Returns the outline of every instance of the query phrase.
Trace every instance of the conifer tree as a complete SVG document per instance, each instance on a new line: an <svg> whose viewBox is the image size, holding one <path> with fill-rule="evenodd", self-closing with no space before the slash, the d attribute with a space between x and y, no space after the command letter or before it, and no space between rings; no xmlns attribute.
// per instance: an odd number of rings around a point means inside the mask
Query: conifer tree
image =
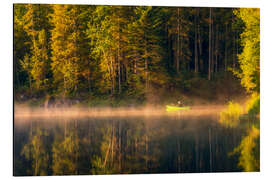
<svg viewBox="0 0 270 180"><path fill-rule="evenodd" d="M48 80L46 77L46 75L49 69L49 59L47 54L48 52L46 42L46 37L45 30L41 30L38 34L38 39L36 40L35 38L33 41L33 45L31 49L32 54L31 59L32 64L31 73L31 77L32 75L34 82L35 80L36 89L38 89L38 90L47 86Z"/></svg>
<svg viewBox="0 0 270 180"><path fill-rule="evenodd" d="M134 58L136 65L136 74L143 77L145 84L146 92L149 87L150 83L157 83L162 84L165 78L161 72L165 73L165 69L162 68L158 65L162 65L163 61L164 52L163 45L163 39L165 35L163 29L164 31L164 26L162 26L163 18L165 15L161 9L157 7L147 7L136 7L134 11L135 11L135 17L134 21L129 26L129 40L130 52L129 57ZM152 17L160 17L154 19ZM159 67L159 69L156 68Z"/></svg>
<svg viewBox="0 0 270 180"><path fill-rule="evenodd" d="M146 93L151 94L151 89L165 88L169 83L171 87L183 89L189 87L189 82L196 73L196 78L214 79L231 67L236 72L240 68L238 74L242 81L243 86L252 91L259 88L259 29L259 13L253 13L253 9L239 10L234 14L231 8L199 8L136 6L99 6L21 4L14 6L14 65L15 71L14 75L15 85L20 91L31 90L31 94L37 93L41 90L46 94L49 89L60 95L71 96L91 95L96 96L102 94L115 98L120 95L144 98ZM251 41L252 37L256 42Z"/></svg>
<svg viewBox="0 0 270 180"><path fill-rule="evenodd" d="M79 87L79 82L81 77L83 76L84 68L87 68L88 60L86 53L87 44L86 43L83 29L82 20L81 14L82 14L81 6L63 5L54 5L53 8L54 12L51 16L51 22L54 27L52 30L51 46L52 52L52 69L54 77L55 83L60 89L60 91L64 91L65 96L70 93L76 93Z"/></svg>
<svg viewBox="0 0 270 180"><path fill-rule="evenodd" d="M26 13L24 14L22 23L24 31L25 31L30 39L29 43L30 45L30 62L21 63L24 64L30 64L24 70L28 71L29 81L32 79L35 84L35 89L39 90L46 87L47 80L46 76L49 70L48 43L48 32L50 27L47 16L49 12L50 7L46 5L39 5L29 4L25 5L26 9ZM27 57L22 61L28 61Z"/></svg>
<svg viewBox="0 0 270 180"><path fill-rule="evenodd" d="M179 73L181 69L184 70L188 67L189 62L191 59L191 53L189 45L190 43L189 31L192 28L190 19L189 18L189 12L192 10L189 8L176 7L178 8L168 8L169 14L168 24L169 28L168 31L168 35L172 42L173 56L173 64L177 73Z"/></svg>
<svg viewBox="0 0 270 180"><path fill-rule="evenodd" d="M29 44L30 40L29 37L25 31L24 26L24 22L23 17L26 12L26 8L25 5L21 4L18 4L14 5L14 39L13 37L14 47L13 51L14 57L14 61L13 59L14 65L14 88L17 89L21 87L25 84L26 78L23 78L27 76L27 71L24 71L21 65L20 61L22 61L27 53L29 54L29 50L30 48Z"/></svg>
<svg viewBox="0 0 270 180"><path fill-rule="evenodd" d="M88 26L89 28L87 32L90 39L91 38L93 49L92 54L98 59L100 59L100 69L102 73L103 78L104 90L110 90L111 94L115 94L118 89L118 93L120 93L122 89L121 85L124 80L124 72L127 71L127 63L124 57L124 46L126 35L126 31L125 30L128 23L128 19L129 17L127 13L130 7L114 6L98 6L93 13L93 20Z"/></svg>

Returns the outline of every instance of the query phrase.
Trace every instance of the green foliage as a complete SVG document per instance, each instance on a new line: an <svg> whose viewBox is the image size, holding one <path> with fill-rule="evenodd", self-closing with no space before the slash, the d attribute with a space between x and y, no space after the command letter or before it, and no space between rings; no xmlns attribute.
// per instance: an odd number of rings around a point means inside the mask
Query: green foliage
<svg viewBox="0 0 270 180"><path fill-rule="evenodd" d="M21 65L20 61L24 59L24 56L26 56L26 54L29 54L30 46L29 42L30 42L29 36L27 34L24 28L24 19L23 17L26 12L26 6L22 4L17 4L19 5L14 5L14 39L13 37L14 43L14 52L13 50L14 58L14 85L15 89L21 88L26 82L24 78L27 73L23 67Z"/></svg>
<svg viewBox="0 0 270 180"><path fill-rule="evenodd" d="M20 60L20 63L23 69L24 70L30 74L32 67L32 66L29 55L27 54L25 55L23 60ZM30 80L30 77L29 78Z"/></svg>
<svg viewBox="0 0 270 180"><path fill-rule="evenodd" d="M37 40L34 39L33 41L33 45L31 49L32 50L31 65L32 63L31 71L31 75L36 85L36 89L40 90L45 88L48 87L48 80L46 77L47 74L49 69L49 61L47 53L48 52L47 48L46 39L46 34L44 29L40 31L39 31Z"/></svg>
<svg viewBox="0 0 270 180"><path fill-rule="evenodd" d="M163 31L165 23L164 24L164 19L166 15L162 8L156 7L136 7L134 11L135 11L135 18L133 23L129 25L129 29L130 39L129 39L130 53L129 57L136 61L137 71L136 75L141 77L143 79L143 83L145 83L145 87L143 87L147 92L150 87L154 88L158 88L163 87L168 79L168 75L164 66L164 59L165 54L164 43L164 36Z"/></svg>
<svg viewBox="0 0 270 180"><path fill-rule="evenodd" d="M94 156L92 161L91 162L92 167L91 172L93 175L98 174L96 175L101 174L112 174L112 171L110 169L105 166L104 165L104 161L102 161L102 159L100 157L96 156Z"/></svg>
<svg viewBox="0 0 270 180"><path fill-rule="evenodd" d="M28 76L28 81L30 82L30 89L34 88L37 92L48 88L48 78L46 77L50 69L49 64L49 59L48 52L49 54L48 44L48 40L50 25L49 26L47 15L51 8L47 5L38 5L28 4L26 5L16 5L14 9L17 9L15 19L16 19L15 24L19 32L14 33L18 36L15 43L16 45L20 54L15 54L15 57L21 57L24 53L24 60L21 60L20 64L23 70L27 72ZM25 46L24 49L26 52L20 51L24 48L19 46ZM35 86L31 85L32 80ZM16 34L18 33L22 33L25 32L24 34ZM24 43L20 45L21 41ZM16 43L19 43L18 46Z"/></svg>
<svg viewBox="0 0 270 180"><path fill-rule="evenodd" d="M242 8L236 11L235 12L236 16L240 18L244 23L245 26L244 31L241 35L241 43L243 47L243 50L242 53L238 55L241 72L237 75L241 78L241 82L244 87L249 91L258 92L260 91L260 9Z"/></svg>
<svg viewBox="0 0 270 180"><path fill-rule="evenodd" d="M259 115L260 111L260 95L256 93L252 94L250 99L246 102L246 110L249 115Z"/></svg>
<svg viewBox="0 0 270 180"><path fill-rule="evenodd" d="M14 4L14 59L16 94L24 93L30 89L31 97L44 95L53 93L58 96L67 97L107 96L109 102L111 97L119 97L120 93L123 99L134 98L147 102L153 93L159 95L166 91L190 92L191 95L210 100L218 99L212 94L222 94L224 91L215 91L216 85L224 83L229 84L229 81L223 81L223 77L217 76L235 64L234 71L237 71L236 52L242 52L239 58L240 70L238 74L242 81L243 86L249 91L259 91L259 9L245 9L235 10L235 15L232 13L234 9L213 8L212 59L211 74L213 81L207 82L206 77L208 69L208 42L209 8L185 8L141 6L100 6L66 5ZM194 75L195 63L197 58L197 71ZM240 33L243 48L239 46ZM121 102L117 104L125 104Z"/></svg>
<svg viewBox="0 0 270 180"><path fill-rule="evenodd" d="M48 78L46 78L46 76L49 70L49 64L46 45L46 39L45 30L41 30L38 34L38 38L37 40L35 39L33 40L33 44L31 48L32 55L31 58L29 54L25 54L24 59L20 61L20 66L21 64L23 70L27 72L29 80L31 86L31 81L32 81L36 84L35 88L38 90L48 87Z"/></svg>
<svg viewBox="0 0 270 180"><path fill-rule="evenodd" d="M239 123L240 119L239 119L240 117L243 113L242 107L238 104L237 103L229 102L228 108L220 113L220 117L219 122L223 125L227 127L236 127Z"/></svg>
<svg viewBox="0 0 270 180"><path fill-rule="evenodd" d="M52 61L51 65L54 79L54 83L59 86L57 88L64 92L66 96L71 93L75 93L78 91L80 83L80 79L85 77L85 76L89 75L88 48L86 37L84 33L84 29L86 25L84 22L86 14L81 12L87 10L80 6L64 5L53 5L53 14L49 17L51 17L50 21L53 26L52 33L51 41L52 57L51 56Z"/></svg>

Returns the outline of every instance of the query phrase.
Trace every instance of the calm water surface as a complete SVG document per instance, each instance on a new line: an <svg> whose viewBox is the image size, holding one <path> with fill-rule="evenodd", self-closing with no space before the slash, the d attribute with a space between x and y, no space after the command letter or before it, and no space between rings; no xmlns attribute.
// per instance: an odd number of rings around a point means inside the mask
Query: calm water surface
<svg viewBox="0 0 270 180"><path fill-rule="evenodd" d="M83 117L77 118L73 117L69 118L60 116L43 118L41 117L15 117L14 130L14 175L57 175L80 174L105 174L148 173L173 173L218 172L229 172L240 171L237 165L237 157L228 155L235 147L239 145L243 131L239 126L236 128L226 128L219 124L218 119L218 113L197 116L193 115L184 116L180 114L169 115L154 116L149 116L139 115L135 117L131 116L114 117Z"/></svg>

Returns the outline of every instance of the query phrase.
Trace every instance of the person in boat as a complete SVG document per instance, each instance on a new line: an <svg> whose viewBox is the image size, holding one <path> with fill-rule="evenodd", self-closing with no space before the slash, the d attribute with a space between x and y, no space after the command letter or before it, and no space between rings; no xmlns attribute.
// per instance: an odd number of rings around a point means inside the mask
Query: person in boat
<svg viewBox="0 0 270 180"><path fill-rule="evenodd" d="M179 107L182 107L183 105L181 101L179 100L177 103L178 108Z"/></svg>

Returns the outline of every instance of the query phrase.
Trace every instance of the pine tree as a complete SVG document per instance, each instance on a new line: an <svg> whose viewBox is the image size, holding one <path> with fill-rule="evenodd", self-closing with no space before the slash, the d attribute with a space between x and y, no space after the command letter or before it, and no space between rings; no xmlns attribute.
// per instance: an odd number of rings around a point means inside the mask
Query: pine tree
<svg viewBox="0 0 270 180"><path fill-rule="evenodd" d="M120 95L145 98L146 91L149 95L153 89L157 90L168 85L178 88L188 88L190 79L203 78L213 79L218 78L219 72L225 71L230 68L236 71L240 68L239 76L242 80L242 84L250 90L259 88L259 65L253 63L259 61L259 55L250 55L252 41L246 39L255 37L252 32L249 14L245 12L246 17L240 13L233 14L233 8L200 8L133 6L98 6L21 4L14 6L14 66L15 70L14 77L16 87L21 91L25 88L36 94L41 90L46 93L49 89L58 94L62 93L66 96L111 94L111 97L116 98ZM257 42L253 50L254 54L258 54ZM247 24L244 33L240 36L243 30L243 23ZM254 24L258 25L256 18ZM252 69L253 64L256 68ZM242 50L246 52L241 54ZM254 39L259 42L258 38Z"/></svg>
<svg viewBox="0 0 270 180"><path fill-rule="evenodd" d="M27 10L25 5L23 4L14 4L14 40L14 52L13 50L14 57L14 61L13 59L14 65L14 89L17 90L25 85L25 81L28 79L24 78L27 76L27 71L24 70L21 65L20 61L22 61L27 53L29 54L30 48L30 43L31 41L24 28L24 21L23 17Z"/></svg>
<svg viewBox="0 0 270 180"><path fill-rule="evenodd" d="M35 89L38 90L44 89L47 85L48 80L46 76L48 73L49 68L48 45L48 38L50 26L48 20L48 14L50 10L50 7L46 5L41 5L29 4L25 5L26 9L26 13L24 14L22 22L24 31L25 31L30 39L29 43L30 45L30 62L21 63L24 64L30 64L32 64L23 69L25 70L27 69L28 73L29 82L33 81L35 84ZM28 61L27 55L25 60Z"/></svg>
<svg viewBox="0 0 270 180"><path fill-rule="evenodd" d="M32 78L33 80L31 72L32 68L32 63L30 59L29 54L26 54L23 59L24 60L20 60L20 64L22 68L25 72L27 72L29 84L29 89L31 93L32 91Z"/></svg>
<svg viewBox="0 0 270 180"><path fill-rule="evenodd" d="M46 77L47 72L48 74L49 67L49 63L48 52L46 42L46 37L45 30L41 30L38 35L38 38L33 40L33 45L31 49L32 54L31 59L32 64L31 71L31 76L32 76L36 86L36 90L37 88L38 90L42 88L47 87L48 80Z"/></svg>
<svg viewBox="0 0 270 180"><path fill-rule="evenodd" d="M169 27L168 34L169 32L169 37L172 41L172 44L174 63L173 63L177 73L179 73L180 70L184 70L188 68L189 63L191 59L191 53L189 45L190 45L190 39L189 34L190 30L192 27L192 22L190 21L190 17L188 17L192 14L190 13L191 9L187 8L178 7L176 8L169 8L170 13L169 15L170 17L168 21Z"/></svg>
<svg viewBox="0 0 270 180"><path fill-rule="evenodd" d="M122 82L124 81L127 74L127 63L129 63L125 61L124 45L126 37L126 34L124 33L128 23L128 11L131 7L113 6L97 6L93 14L93 21L89 25L88 35L91 39L93 48L93 52L91 52L96 58L100 60L100 69L102 73L103 78L104 90L110 90L112 94L116 93L117 89L119 94L122 89Z"/></svg>
<svg viewBox="0 0 270 180"><path fill-rule="evenodd" d="M135 11L135 17L134 21L129 26L129 40L130 52L129 57L133 59L135 64L136 70L136 75L143 77L145 84L145 90L147 91L150 85L155 83L160 84L164 84L164 78L160 72L165 72L165 69L160 67L163 63L162 58L164 55L163 43L163 39L165 35L164 30L164 26L162 25L164 16L165 16L164 12L160 8L156 7L152 7L136 7L134 11ZM154 17L160 17L158 18L152 18Z"/></svg>
<svg viewBox="0 0 270 180"><path fill-rule="evenodd" d="M80 78L85 74L85 68L89 68L88 64L87 49L87 44L86 37L83 30L85 24L83 25L84 16L82 16L83 9L81 9L81 6L63 5L54 5L53 8L54 12L51 16L51 23L55 26L52 30L51 46L52 52L52 69L54 77L55 83L60 89L59 90L64 92L65 96L71 93L75 93L78 91Z"/></svg>

